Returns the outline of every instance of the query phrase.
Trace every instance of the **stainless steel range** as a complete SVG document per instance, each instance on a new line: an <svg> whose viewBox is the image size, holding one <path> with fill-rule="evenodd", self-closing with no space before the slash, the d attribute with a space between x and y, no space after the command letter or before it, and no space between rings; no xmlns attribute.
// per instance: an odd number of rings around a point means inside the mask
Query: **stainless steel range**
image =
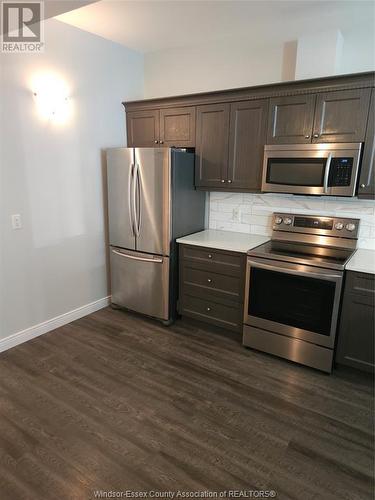
<svg viewBox="0 0 375 500"><path fill-rule="evenodd" d="M272 240L248 252L247 263L243 341L244 345L331 373L345 264L355 251L358 233L359 219L354 219L274 213Z"/></svg>

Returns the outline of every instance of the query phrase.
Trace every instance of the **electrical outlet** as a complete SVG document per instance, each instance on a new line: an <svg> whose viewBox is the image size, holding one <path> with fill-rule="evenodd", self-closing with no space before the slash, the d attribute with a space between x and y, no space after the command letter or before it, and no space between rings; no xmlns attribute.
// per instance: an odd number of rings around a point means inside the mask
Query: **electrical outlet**
<svg viewBox="0 0 375 500"><path fill-rule="evenodd" d="M11 216L12 224L12 228L16 230L16 229L20 229L22 228L22 224L21 215L19 214L14 214Z"/></svg>
<svg viewBox="0 0 375 500"><path fill-rule="evenodd" d="M240 214L241 216L240 208L238 207L234 208L233 207L232 214L232 220L238 222L240 221Z"/></svg>

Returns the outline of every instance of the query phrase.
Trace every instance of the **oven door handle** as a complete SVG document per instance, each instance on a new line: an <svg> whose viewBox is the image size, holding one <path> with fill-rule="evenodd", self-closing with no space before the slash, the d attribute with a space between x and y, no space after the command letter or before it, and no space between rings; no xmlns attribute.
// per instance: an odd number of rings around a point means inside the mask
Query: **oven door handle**
<svg viewBox="0 0 375 500"><path fill-rule="evenodd" d="M328 192L328 185L330 170L331 163L332 157L332 153L330 152L327 157L324 176L324 193L327 194Z"/></svg>
<svg viewBox="0 0 375 500"><path fill-rule="evenodd" d="M294 274L292 275L311 277L326 280L333 280L342 279L342 274L334 274L327 272L322 273L306 270L307 266L303 266L304 270L293 269L289 267L284 267L281 263L277 265L268 264L262 263L248 259L247 263L250 266L267 270L270 270L287 274Z"/></svg>

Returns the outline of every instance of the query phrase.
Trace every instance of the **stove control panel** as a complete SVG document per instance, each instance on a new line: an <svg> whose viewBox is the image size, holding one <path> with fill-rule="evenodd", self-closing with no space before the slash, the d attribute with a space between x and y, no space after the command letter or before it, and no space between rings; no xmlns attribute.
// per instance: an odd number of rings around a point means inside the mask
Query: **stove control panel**
<svg viewBox="0 0 375 500"><path fill-rule="evenodd" d="M333 219L329 218L316 217L294 216L294 227L311 228L328 230L332 230L333 224Z"/></svg>
<svg viewBox="0 0 375 500"><path fill-rule="evenodd" d="M354 239L358 238L359 219L338 218L334 217L319 216L296 214L273 213L273 231L282 231L299 233L312 234L336 237L342 237Z"/></svg>

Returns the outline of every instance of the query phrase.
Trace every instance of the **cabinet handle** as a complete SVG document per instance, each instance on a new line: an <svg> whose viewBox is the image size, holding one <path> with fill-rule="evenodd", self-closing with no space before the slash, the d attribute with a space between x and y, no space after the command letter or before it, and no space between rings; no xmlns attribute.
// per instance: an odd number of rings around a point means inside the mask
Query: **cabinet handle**
<svg viewBox="0 0 375 500"><path fill-rule="evenodd" d="M211 310L210 306L209 308L208 306L206 309L207 312L210 312Z"/></svg>
<svg viewBox="0 0 375 500"><path fill-rule="evenodd" d="M361 182L360 186L362 189L366 187L366 184L362 183Z"/></svg>
<svg viewBox="0 0 375 500"><path fill-rule="evenodd" d="M211 259L212 259L212 254L208 254L208 258Z"/></svg>
<svg viewBox="0 0 375 500"><path fill-rule="evenodd" d="M158 140L154 140L154 143L157 144L158 144L159 141Z"/></svg>
<svg viewBox="0 0 375 500"><path fill-rule="evenodd" d="M231 181L230 179L226 182L231 183L232 183L232 179Z"/></svg>
<svg viewBox="0 0 375 500"><path fill-rule="evenodd" d="M319 136L319 134L318 133L314 133L313 136L314 138L318 138Z"/></svg>
<svg viewBox="0 0 375 500"><path fill-rule="evenodd" d="M310 135L305 135L305 139L309 139L310 137Z"/></svg>
<svg viewBox="0 0 375 500"><path fill-rule="evenodd" d="M223 179L222 178L221 183L225 183L225 179Z"/></svg>
<svg viewBox="0 0 375 500"><path fill-rule="evenodd" d="M165 141L161 140L160 139L159 144L163 144L164 142Z"/></svg>
<svg viewBox="0 0 375 500"><path fill-rule="evenodd" d="M210 279L209 277L207 280L208 283L211 283L212 281L211 277Z"/></svg>

